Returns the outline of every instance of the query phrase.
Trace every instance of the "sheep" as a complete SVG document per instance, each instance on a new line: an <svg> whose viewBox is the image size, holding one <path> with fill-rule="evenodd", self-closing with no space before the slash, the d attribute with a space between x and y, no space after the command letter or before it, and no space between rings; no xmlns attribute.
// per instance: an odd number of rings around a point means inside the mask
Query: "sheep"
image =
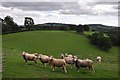
<svg viewBox="0 0 120 80"><path fill-rule="evenodd" d="M41 62L43 65L44 67L45 63L49 63L50 67L51 66L49 62L50 60L49 56L41 54L38 56L38 57Z"/></svg>
<svg viewBox="0 0 120 80"><path fill-rule="evenodd" d="M64 54L61 54L60 57L62 59L65 57Z"/></svg>
<svg viewBox="0 0 120 80"><path fill-rule="evenodd" d="M59 59L53 58L51 55L50 58L50 63L53 69L51 70L54 71L55 67L62 67L62 68L64 71L64 73L67 73L66 67L66 63L64 59Z"/></svg>
<svg viewBox="0 0 120 80"><path fill-rule="evenodd" d="M97 56L96 60L98 61L96 62L100 64L101 62L101 57L99 56Z"/></svg>
<svg viewBox="0 0 120 80"><path fill-rule="evenodd" d="M74 55L70 56L65 57L62 53L61 55L61 59L64 59L65 60L67 64L71 64L71 69L74 64L74 59L76 58L77 60L77 56L72 56Z"/></svg>
<svg viewBox="0 0 120 80"><path fill-rule="evenodd" d="M73 57L73 55L69 54L68 55L66 52L65 57Z"/></svg>
<svg viewBox="0 0 120 80"><path fill-rule="evenodd" d="M89 70L93 70L93 74L95 72L94 69L93 65L93 61L89 59L82 60L80 59L74 59L75 63L75 67L76 65L77 69L84 68L88 68ZM78 70L78 72L79 72L79 71Z"/></svg>
<svg viewBox="0 0 120 80"><path fill-rule="evenodd" d="M27 65L27 61L34 61L35 63L36 65L37 63L37 58L38 60L37 53L32 54L26 53L28 52L23 51L22 55Z"/></svg>

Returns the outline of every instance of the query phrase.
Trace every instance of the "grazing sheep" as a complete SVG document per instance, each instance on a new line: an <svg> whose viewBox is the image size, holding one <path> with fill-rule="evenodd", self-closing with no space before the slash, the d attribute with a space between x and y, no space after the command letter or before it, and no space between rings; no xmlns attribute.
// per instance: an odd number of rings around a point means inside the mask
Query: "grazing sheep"
<svg viewBox="0 0 120 80"><path fill-rule="evenodd" d="M98 61L96 62L100 64L101 62L101 57L99 56L97 56L96 60Z"/></svg>
<svg viewBox="0 0 120 80"><path fill-rule="evenodd" d="M38 57L41 62L43 65L43 67L45 63L49 63L50 59L49 56L41 54L38 56ZM49 65L50 65L51 64L49 64Z"/></svg>
<svg viewBox="0 0 120 80"><path fill-rule="evenodd" d="M62 67L62 68L64 71L64 73L67 73L66 67L66 63L64 59L59 59L53 58L51 55L50 59L50 63L53 69L51 70L54 71L55 67Z"/></svg>
<svg viewBox="0 0 120 80"><path fill-rule="evenodd" d="M60 57L62 59L65 57L64 54L61 54Z"/></svg>
<svg viewBox="0 0 120 80"><path fill-rule="evenodd" d="M71 69L74 65L74 59L76 58L77 60L77 56L69 56L65 57L62 53L61 55L61 59L64 59L65 60L67 64L71 64Z"/></svg>
<svg viewBox="0 0 120 80"><path fill-rule="evenodd" d="M27 61L34 61L36 65L37 61L38 57L37 58L37 53L32 54L26 53L28 52L23 51L22 55L27 65Z"/></svg>
<svg viewBox="0 0 120 80"><path fill-rule="evenodd" d="M75 63L75 67L76 65L77 69L84 68L88 68L89 70L93 70L93 72L95 72L93 66L93 61L89 59L82 60L80 59L74 59ZM79 72L79 71L78 70L78 72Z"/></svg>
<svg viewBox="0 0 120 80"><path fill-rule="evenodd" d="M73 57L73 55L69 54L68 55L66 52L65 57Z"/></svg>

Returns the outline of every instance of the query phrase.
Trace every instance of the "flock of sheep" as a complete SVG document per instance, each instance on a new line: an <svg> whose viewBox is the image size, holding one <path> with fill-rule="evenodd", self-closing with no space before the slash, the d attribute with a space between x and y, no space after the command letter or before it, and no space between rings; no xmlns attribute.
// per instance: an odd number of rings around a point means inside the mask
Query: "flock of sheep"
<svg viewBox="0 0 120 80"><path fill-rule="evenodd" d="M27 65L27 61L34 61L35 63L36 64L37 64L37 60L39 59L43 65L44 66L47 62L49 64L52 69L53 72L56 66L57 67L62 67L62 68L64 71L64 73L67 73L66 64L70 64L71 66L71 68L75 66L77 69L84 68L88 68L89 70L93 70L94 73L95 71L93 65L93 61L89 59L83 59L85 60L80 59L76 56L69 54L65 53L67 54L61 54L59 59L55 58L52 56L45 55L41 54L38 55L37 53L30 54L27 52L23 51L22 55ZM101 62L101 58L99 55L96 59L99 64ZM79 70L78 71L79 73Z"/></svg>

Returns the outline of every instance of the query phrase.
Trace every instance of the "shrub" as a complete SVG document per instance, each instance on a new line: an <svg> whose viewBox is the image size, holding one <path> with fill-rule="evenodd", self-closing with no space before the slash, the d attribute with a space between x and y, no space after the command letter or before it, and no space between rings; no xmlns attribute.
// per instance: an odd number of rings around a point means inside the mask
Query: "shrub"
<svg viewBox="0 0 120 80"><path fill-rule="evenodd" d="M76 28L76 32L79 34L83 34L84 33L84 29L82 25L79 24Z"/></svg>
<svg viewBox="0 0 120 80"><path fill-rule="evenodd" d="M106 37L104 33L95 33L90 36L91 42L92 44L96 45L101 49L106 51L110 49L112 46L112 44L110 39L107 35Z"/></svg>

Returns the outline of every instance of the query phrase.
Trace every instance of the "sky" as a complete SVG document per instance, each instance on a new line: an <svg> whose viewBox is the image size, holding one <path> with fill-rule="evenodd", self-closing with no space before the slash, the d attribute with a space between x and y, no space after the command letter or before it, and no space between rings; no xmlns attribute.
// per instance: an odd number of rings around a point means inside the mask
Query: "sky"
<svg viewBox="0 0 120 80"><path fill-rule="evenodd" d="M76 24L100 24L112 26L118 26L118 11L120 8L118 5L118 1L120 0L2 0L0 6L0 18L3 18L8 15L11 16L18 25L24 25L24 18L27 17L31 17L34 19L34 23L37 24L46 23L50 22L51 23L55 22L56 23Z"/></svg>

